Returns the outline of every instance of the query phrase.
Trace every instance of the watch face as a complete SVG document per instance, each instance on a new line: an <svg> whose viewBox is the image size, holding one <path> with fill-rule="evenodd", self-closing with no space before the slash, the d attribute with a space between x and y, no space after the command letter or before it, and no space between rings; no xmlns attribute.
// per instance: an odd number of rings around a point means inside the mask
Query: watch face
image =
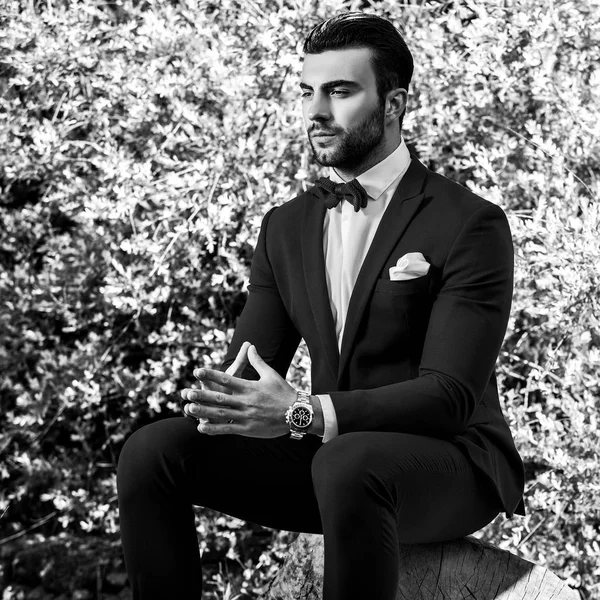
<svg viewBox="0 0 600 600"><path fill-rule="evenodd" d="M291 423L295 426L299 428L306 428L311 424L312 420L312 415L310 410L304 407L297 407L292 411L291 418Z"/></svg>

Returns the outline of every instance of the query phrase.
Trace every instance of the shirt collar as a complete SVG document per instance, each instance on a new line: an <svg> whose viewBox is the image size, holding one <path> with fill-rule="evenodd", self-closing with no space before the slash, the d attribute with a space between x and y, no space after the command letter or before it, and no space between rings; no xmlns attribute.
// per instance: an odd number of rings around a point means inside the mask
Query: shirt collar
<svg viewBox="0 0 600 600"><path fill-rule="evenodd" d="M405 172L410 161L410 153L402 137L398 147L384 159L360 175L356 178L366 191L370 198L377 200L398 177L401 174ZM344 181L337 173L332 166L329 172L330 179L335 183L339 183Z"/></svg>

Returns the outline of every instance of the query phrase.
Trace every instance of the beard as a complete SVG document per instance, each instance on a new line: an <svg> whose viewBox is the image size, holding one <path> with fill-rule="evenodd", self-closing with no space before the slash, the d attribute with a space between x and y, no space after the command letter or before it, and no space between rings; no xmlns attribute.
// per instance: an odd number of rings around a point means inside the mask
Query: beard
<svg viewBox="0 0 600 600"><path fill-rule="evenodd" d="M384 131L384 103L380 102L374 111L368 115L358 124L351 129L335 128L329 128L315 123L309 132L309 141L316 160L322 166L338 168L345 170L355 170L362 164L367 163L382 142ZM310 137L310 133L315 130L322 132L336 134L335 145L329 148L320 148L315 145Z"/></svg>

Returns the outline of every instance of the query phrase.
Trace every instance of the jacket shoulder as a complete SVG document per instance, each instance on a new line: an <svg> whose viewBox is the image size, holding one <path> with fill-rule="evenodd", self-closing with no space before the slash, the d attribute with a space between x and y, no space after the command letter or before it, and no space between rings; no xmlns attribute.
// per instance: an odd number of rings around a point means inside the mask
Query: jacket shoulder
<svg viewBox="0 0 600 600"><path fill-rule="evenodd" d="M278 207L286 213L294 214L299 211L303 210L307 203L314 203L319 202L318 197L311 192L315 187L311 185L308 189L299 193L298 195Z"/></svg>
<svg viewBox="0 0 600 600"><path fill-rule="evenodd" d="M273 211L270 220L270 224L277 225L284 222L288 225L300 224L307 208L321 201L316 196L311 193L312 186L307 190L302 192L290 200L278 206Z"/></svg>
<svg viewBox="0 0 600 600"><path fill-rule="evenodd" d="M494 213L505 216L502 207L481 197L462 185L440 174L428 170L427 182L424 190L426 199L428 198L437 214L453 221L463 222L479 211L483 210L487 213Z"/></svg>

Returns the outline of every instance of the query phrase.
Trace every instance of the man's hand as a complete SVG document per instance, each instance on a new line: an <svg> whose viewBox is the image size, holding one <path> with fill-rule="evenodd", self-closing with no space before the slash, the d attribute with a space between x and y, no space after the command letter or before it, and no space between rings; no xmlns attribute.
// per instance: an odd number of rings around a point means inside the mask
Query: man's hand
<svg viewBox="0 0 600 600"><path fill-rule="evenodd" d="M250 346L250 342L244 342L240 348L234 361L225 372L231 375L237 376L241 375L248 362L247 351ZM201 385L206 389L226 394L231 393L225 388L215 383L205 382ZM194 415L189 411L193 404L185 402L187 403L182 403L182 408L185 414L193 417ZM186 388L181 393L182 398L184 401L189 400L188 396L191 391L195 391L196 388ZM194 375L200 370L195 368Z"/></svg>
<svg viewBox="0 0 600 600"><path fill-rule="evenodd" d="M296 399L296 392L279 374L266 364L258 354L255 347L246 343L242 347L247 353L247 358L260 377L259 381L251 381L239 378L230 373L211 369L201 368L194 371L194 375L203 383L204 390L186 388L182 392L182 398L193 403L186 406L186 413L200 420L197 430L208 435L235 434L260 438L271 438L281 436L289 432L289 427L284 420L285 412ZM245 365L244 360L242 368L236 368L235 373L239 374ZM232 368L242 354L241 349Z"/></svg>

